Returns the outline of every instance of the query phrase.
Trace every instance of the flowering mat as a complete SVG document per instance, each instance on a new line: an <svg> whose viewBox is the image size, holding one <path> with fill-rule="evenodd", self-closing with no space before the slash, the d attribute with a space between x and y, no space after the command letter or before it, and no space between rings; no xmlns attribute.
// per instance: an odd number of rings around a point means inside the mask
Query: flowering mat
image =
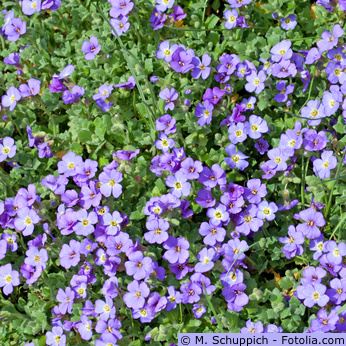
<svg viewBox="0 0 346 346"><path fill-rule="evenodd" d="M125 346L150 345L176 345L179 332L286 332L342 332L346 330L346 54L345 35L346 1L252 0L111 0L107 1L77 0L1 1L0 38L1 117L0 124L0 345L70 345Z"/></svg>

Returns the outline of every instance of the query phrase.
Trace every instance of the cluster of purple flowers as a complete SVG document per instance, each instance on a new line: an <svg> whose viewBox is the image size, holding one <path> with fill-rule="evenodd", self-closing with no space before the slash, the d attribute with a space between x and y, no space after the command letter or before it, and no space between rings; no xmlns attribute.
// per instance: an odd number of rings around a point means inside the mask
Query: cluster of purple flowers
<svg viewBox="0 0 346 346"><path fill-rule="evenodd" d="M111 17L110 22L114 30L113 33L119 36L120 36L128 31L130 27L130 24L128 20L128 17L130 13L133 9L134 7L134 3L130 0L109 0L110 4L111 4L110 15Z"/></svg>
<svg viewBox="0 0 346 346"><path fill-rule="evenodd" d="M30 148L36 148L38 151L38 157L41 158L49 158L53 156L50 145L50 142L46 140L44 135L33 135L31 127L29 125L26 127L26 131L28 136L28 144Z"/></svg>
<svg viewBox="0 0 346 346"><path fill-rule="evenodd" d="M229 6L230 4L231 9L226 9L223 14L225 19L225 23L224 24L226 29L232 29L236 27L243 28L244 28L248 27L244 16L240 16L239 11L239 9L251 3L251 0L243 0L239 1L237 0L228 0Z"/></svg>
<svg viewBox="0 0 346 346"><path fill-rule="evenodd" d="M331 12L335 11L336 6L337 4L341 11L346 11L346 1L344 0L335 1L331 0L317 0L316 3L317 4L324 7L327 11Z"/></svg>
<svg viewBox="0 0 346 346"><path fill-rule="evenodd" d="M115 84L104 84L99 87L97 93L93 95L93 99L98 107L104 112L105 112L109 111L113 104L110 100L109 100L111 96L114 89L116 88L123 89L127 89L131 90L135 88L136 84L135 78L131 75L126 82Z"/></svg>
<svg viewBox="0 0 346 346"><path fill-rule="evenodd" d="M12 86L8 89L6 93L2 97L1 103L4 108L8 108L11 112L12 111L14 110L16 106L18 101L22 99L38 95L40 92L40 84L41 84L40 80L39 80L31 78L25 84L21 84L18 89Z"/></svg>
<svg viewBox="0 0 346 346"><path fill-rule="evenodd" d="M279 171L288 172L292 170L298 162L297 161L298 157L296 151L303 148L305 152L310 152L315 153L321 152L321 158L311 157L311 161L313 162L313 170L316 175L322 179L329 178L332 169L336 168L337 162L332 150L324 150L329 142L331 141L328 137L326 132L322 130L318 132L313 129L303 128L301 122L296 122L294 129L290 129L281 135L279 145L269 150L267 153L269 160L261 163L261 167L264 179L270 179ZM290 165L286 162L289 160L292 161Z"/></svg>
<svg viewBox="0 0 346 346"><path fill-rule="evenodd" d="M73 73L75 69L74 65L69 64L58 74L53 75L52 79L49 85L50 92L55 93L62 93L62 99L65 104L70 104L77 103L81 98L84 94L84 88L77 85L74 85L69 82L68 77Z"/></svg>
<svg viewBox="0 0 346 346"><path fill-rule="evenodd" d="M150 17L150 23L153 30L158 30L164 27L165 23L173 23L177 24L181 23L186 16L186 14L183 9L183 8L177 5L174 5L175 0L156 0L156 5L153 10Z"/></svg>
<svg viewBox="0 0 346 346"><path fill-rule="evenodd" d="M54 11L58 9L61 5L61 0L23 0L21 1L22 11L24 15L30 16L34 14L44 10L47 11Z"/></svg>
<svg viewBox="0 0 346 346"><path fill-rule="evenodd" d="M17 41L20 37L26 33L26 22L24 21L20 18L14 16L14 11L12 10L8 11L4 10L2 12L4 15L4 23L2 27L1 26L0 34L10 41Z"/></svg>
<svg viewBox="0 0 346 346"><path fill-rule="evenodd" d="M204 54L201 58L197 57L192 49L188 49L184 46L179 44L175 44L171 45L169 41L162 41L159 46L156 55L158 59L163 60L170 65L170 66L175 72L185 74L189 72L194 79L200 79L198 78L206 79L209 77L211 70L210 66L211 58L208 54Z"/></svg>
<svg viewBox="0 0 346 346"><path fill-rule="evenodd" d="M93 340L97 346L114 345L122 338L117 299L124 303L134 318L142 323L151 323L161 312L175 310L179 304L184 304L198 320L207 312L208 296L220 290L229 311L241 312L249 301L244 271L250 266L246 254L254 237L276 219L276 213L289 210L299 203L295 199L281 206L271 201L265 182L280 173L287 178L300 163L298 157L304 155L317 178L328 179L338 163L333 144L334 130L322 128L324 118L330 118L330 125L336 124L336 113L342 110L346 120L346 55L340 39L345 33L339 24L330 31L325 31L315 47L307 51L293 52L291 40L280 41L270 49L270 59L255 64L234 54L222 53L216 66L214 79L219 86L208 85L195 109L195 115L200 126L212 124L213 112L228 113L229 99L238 86L248 94L240 101L231 102L233 107L219 124L226 129L229 142L225 149L227 156L222 163L206 164L189 156L187 149L179 145L175 118L167 112L156 119L157 138L154 144L158 154L152 158L150 171L163 180L168 192L156 193L146 202L143 212L146 218L143 239L131 239L129 230L130 220L117 206L117 200L123 198L124 167L139 154L139 150L120 150L114 153L112 161L100 170L98 162L67 152L58 163L57 172L44 178L41 183L50 199L49 212L57 218L51 222L34 185L19 189L15 195L0 202L0 227L5 230L0 236L0 261L17 252L19 242L23 242L24 263L0 265L0 288L7 297L20 284L31 286L39 280L50 258L48 243L58 244L56 234L62 243L57 262L70 275L68 286L56 291L56 305L52 309L52 330L46 333L46 345L66 345L68 333L76 333L85 341ZM312 201L308 207L293 215L296 222L288 227L287 236L279 237L283 256L290 260L309 251L316 264L304 268L294 294L306 307L319 309L311 320L308 332L346 331L346 312L338 312L346 300L346 243L326 240L323 231L328 221L322 213L324 205ZM276 85L275 101L290 108L295 85L293 79L299 77L305 92L313 81L307 66L316 63L323 67L329 84L320 99L308 100L303 104L297 116L303 119L269 143L269 127L266 119L256 111L257 97L270 85ZM162 41L155 55L177 73L190 74L193 79L208 79L213 71L211 55L205 54L199 59L193 50L183 45ZM53 76L48 89L53 93L61 93L64 105L76 103L84 96L84 89L72 83L70 77L76 67L68 64L60 73ZM154 30L160 29L169 21L178 25L186 16L182 8L174 5L174 0L157 0L150 21ZM40 95L41 80L31 78L17 88L11 86L2 97L2 107L13 111L20 99ZM115 34L120 36L130 28L128 17L134 6L132 0L109 0L111 21ZM115 84L102 84L92 98L102 111L108 111L112 105L111 98L114 88L133 89L137 83L131 75L126 82ZM198 232L202 239L200 246L189 243L189 236L175 230L179 218L190 220L199 209L206 218L199 221ZM229 7L224 12L226 29L248 26L240 12L252 0L228 0ZM26 23L13 15L13 11L4 12L5 20L0 33L8 40L15 41L26 32ZM243 171L251 165L250 152L254 148L266 160L257 163L262 171L262 179L249 176L241 180L230 181L227 169ZM31 127L27 125L29 147L38 149L39 158L53 157L49 141L43 133L33 134ZM29 16L42 10L56 10L60 5L60 0L22 0L22 12ZM179 101L179 92L172 86L162 88L159 94L165 112L174 111ZM262 322L248 320L241 333L282 332L282 328L272 324L264 326ZM17 148L13 138L5 137L0 140L0 162L14 158ZM95 36L81 46L86 60L93 60L102 48ZM292 14L279 20L283 30L294 30L298 18ZM21 73L20 53L12 53L3 60ZM329 9L334 3L322 0L317 2ZM248 137L253 141L253 146L244 146ZM346 8L345 1L339 1L340 9ZM76 318L75 310L80 305L80 315ZM99 292L93 290L101 285Z"/></svg>

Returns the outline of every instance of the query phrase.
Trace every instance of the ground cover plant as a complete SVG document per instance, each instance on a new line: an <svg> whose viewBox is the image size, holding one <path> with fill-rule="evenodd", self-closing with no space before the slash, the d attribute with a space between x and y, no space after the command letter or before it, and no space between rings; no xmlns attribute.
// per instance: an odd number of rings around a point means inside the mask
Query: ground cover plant
<svg viewBox="0 0 346 346"><path fill-rule="evenodd" d="M345 1L165 0L25 0L1 2L0 22L0 94L0 345L175 345L179 332L342 332L346 330L346 97Z"/></svg>

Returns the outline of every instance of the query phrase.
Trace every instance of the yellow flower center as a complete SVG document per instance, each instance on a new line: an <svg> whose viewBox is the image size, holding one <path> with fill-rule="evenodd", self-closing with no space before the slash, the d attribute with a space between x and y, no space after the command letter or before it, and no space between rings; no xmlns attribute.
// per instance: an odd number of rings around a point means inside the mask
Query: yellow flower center
<svg viewBox="0 0 346 346"><path fill-rule="evenodd" d="M317 299L318 301L320 297L320 293L316 291L313 293L313 299L317 301Z"/></svg>
<svg viewBox="0 0 346 346"><path fill-rule="evenodd" d="M236 164L240 159L239 155L232 155L232 159Z"/></svg>
<svg viewBox="0 0 346 346"><path fill-rule="evenodd" d="M7 155L5 154L8 154L10 151L10 149L7 145L5 148L4 146L2 150L3 154Z"/></svg>
<svg viewBox="0 0 346 346"><path fill-rule="evenodd" d="M27 227L28 226L32 224L32 220L28 215L26 218L25 216L24 223Z"/></svg>
<svg viewBox="0 0 346 346"><path fill-rule="evenodd" d="M75 168L75 164L73 162L69 162L67 166L69 170L70 169L71 170Z"/></svg>

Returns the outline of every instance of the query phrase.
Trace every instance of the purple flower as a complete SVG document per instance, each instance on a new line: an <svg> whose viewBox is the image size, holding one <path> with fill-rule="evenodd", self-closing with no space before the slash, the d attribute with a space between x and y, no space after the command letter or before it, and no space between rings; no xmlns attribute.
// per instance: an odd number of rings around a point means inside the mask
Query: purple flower
<svg viewBox="0 0 346 346"><path fill-rule="evenodd" d="M166 181L166 185L170 187L171 187L171 193L175 196L179 198L182 196L188 196L190 193L191 185L188 181L187 183L187 178L183 172L179 171L173 177L172 175L167 177Z"/></svg>
<svg viewBox="0 0 346 346"><path fill-rule="evenodd" d="M96 37L95 36L91 36L89 41L85 41L83 42L81 50L85 55L85 59L88 60L93 60L98 53L100 52L101 48Z"/></svg>
<svg viewBox="0 0 346 346"><path fill-rule="evenodd" d="M78 331L80 335L83 340L90 340L93 334L92 331L92 323L86 316L82 315L80 319L80 321L76 326Z"/></svg>
<svg viewBox="0 0 346 346"><path fill-rule="evenodd" d="M81 87L77 85L75 85L69 90L65 90L63 93L62 97L64 104L72 104L78 102L82 96L83 96L85 91L84 88Z"/></svg>
<svg viewBox="0 0 346 346"><path fill-rule="evenodd" d="M118 18L111 18L110 21L111 24L113 29L112 32L115 36L120 36L126 32L127 32L130 26L130 24L128 21L128 17L120 15Z"/></svg>
<svg viewBox="0 0 346 346"><path fill-rule="evenodd" d="M293 53L292 49L291 48L291 41L287 40L283 40L271 48L270 52L271 54L271 58L273 62L279 62L282 60L288 60L292 57Z"/></svg>
<svg viewBox="0 0 346 346"><path fill-rule="evenodd" d="M202 290L200 286L197 284L193 282L190 282L182 284L180 288L182 293L182 303L186 304L190 304L198 302L200 299L200 295L202 294Z"/></svg>
<svg viewBox="0 0 346 346"><path fill-rule="evenodd" d="M264 81L266 80L266 75L264 71L263 70L258 73L254 72L253 72L248 76L246 77L247 83L245 86L245 89L249 92L254 92L257 94L258 94L265 89Z"/></svg>
<svg viewBox="0 0 346 346"><path fill-rule="evenodd" d="M204 248L198 253L197 257L199 261L195 266L195 272L202 273L209 271L214 267L214 263L213 261L215 254L215 250L212 248L206 249L208 248Z"/></svg>
<svg viewBox="0 0 346 346"><path fill-rule="evenodd" d="M145 240L151 244L158 243L156 244L161 244L167 240L168 239L168 235L167 231L169 228L169 223L163 219L149 219L146 224L146 227L149 232L146 232L144 235Z"/></svg>
<svg viewBox="0 0 346 346"><path fill-rule="evenodd" d="M7 25L4 26L4 33L9 41L17 41L20 37L20 36L25 34L26 32L26 22L21 20L20 18L14 18L12 17Z"/></svg>
<svg viewBox="0 0 346 346"><path fill-rule="evenodd" d="M164 27L165 21L166 23L167 16L166 14L161 12L155 7L152 12L150 18L150 23L153 30L158 30Z"/></svg>
<svg viewBox="0 0 346 346"><path fill-rule="evenodd" d="M243 142L246 140L248 133L248 126L244 123L239 122L239 123L231 125L228 130L229 139L233 145L234 144L235 144Z"/></svg>
<svg viewBox="0 0 346 346"><path fill-rule="evenodd" d="M118 183L121 182L123 178L121 173L113 169L109 172L102 172L99 177L99 180L101 184L100 190L103 195L107 197L111 196L111 194L114 198L118 198L121 195L122 191L122 186Z"/></svg>
<svg viewBox="0 0 346 346"><path fill-rule="evenodd" d="M132 10L134 6L134 3L130 0L111 0L110 2L112 6L111 10L110 11L110 16L114 18L117 18L121 16L127 16Z"/></svg>
<svg viewBox="0 0 346 346"><path fill-rule="evenodd" d="M266 219L267 221L271 221L275 219L275 213L278 209L277 205L273 202L268 203L267 201L262 201L258 206L258 217L262 219L262 220Z"/></svg>
<svg viewBox="0 0 346 346"><path fill-rule="evenodd" d="M30 78L27 83L28 84L22 84L19 86L19 90L21 94L21 97L26 97L35 96L39 94L40 90L41 81L36 79Z"/></svg>
<svg viewBox="0 0 346 346"><path fill-rule="evenodd" d="M192 309L193 315L194 313L195 318L199 319L200 318L205 314L206 310L205 306L200 304L194 304Z"/></svg>
<svg viewBox="0 0 346 346"><path fill-rule="evenodd" d="M287 86L287 81L279 81L278 83L277 81L276 87L279 92L279 93L275 95L274 100L281 103L287 102L288 98L288 95L291 94L294 90L294 86L295 85L291 84Z"/></svg>
<svg viewBox="0 0 346 346"><path fill-rule="evenodd" d="M70 152L63 156L62 161L58 162L58 172L63 175L67 177L71 176L75 176L78 172L78 169L82 166L82 162L83 162L81 157L72 152Z"/></svg>
<svg viewBox="0 0 346 346"><path fill-rule="evenodd" d="M338 265L342 263L343 258L346 254L346 245L345 243L341 243L337 244L333 241L328 241L325 246L325 250L329 252L327 254L326 256L328 261L331 263Z"/></svg>
<svg viewBox="0 0 346 346"><path fill-rule="evenodd" d="M93 98L95 101L100 100L106 100L111 94L113 89L113 85L110 85L104 84L100 86L98 90L98 93L93 96Z"/></svg>
<svg viewBox="0 0 346 346"><path fill-rule="evenodd" d="M252 333L263 333L264 330L262 322L259 322L261 321L255 323L250 320L249 319L246 323L246 327L243 327L240 331L240 333L247 333L245 334Z"/></svg>
<svg viewBox="0 0 346 346"><path fill-rule="evenodd" d="M19 274L16 270L12 270L12 266L10 263L0 267L0 287L2 287L3 291L4 294L7 295L11 294L13 291L13 287L18 286L20 283L19 278Z"/></svg>
<svg viewBox="0 0 346 346"><path fill-rule="evenodd" d="M46 250L44 249L39 249L35 247L30 247L26 252L26 257L24 262L28 265L30 265L33 267L38 267L43 270L46 266L46 262L48 261L48 254Z"/></svg>
<svg viewBox="0 0 346 346"><path fill-rule="evenodd" d="M319 100L310 100L306 105L306 106L302 108L301 112L301 116L308 119L313 119L308 121L309 125L314 126L319 124L320 123L320 119L324 117L325 115L324 108L322 104L321 104Z"/></svg>
<svg viewBox="0 0 346 346"><path fill-rule="evenodd" d="M257 140L255 144L255 149L262 155L263 155L268 151L269 147L269 143L263 138L261 138Z"/></svg>
<svg viewBox="0 0 346 346"><path fill-rule="evenodd" d="M195 66L191 73L192 77L196 79L202 77L203 80L205 80L209 77L211 70L209 66L211 62L211 57L207 54L203 54L201 61L200 59L196 57L193 59L193 63Z"/></svg>
<svg viewBox="0 0 346 346"><path fill-rule="evenodd" d="M14 87L10 87L7 91L5 95L2 96L2 106L6 108L9 108L10 111L13 111L17 103L21 98L21 95L18 89Z"/></svg>
<svg viewBox="0 0 346 346"><path fill-rule="evenodd" d="M274 63L272 66L272 70L271 68L272 75L278 78L286 78L290 76L295 77L297 73L297 70L296 65L288 60L282 60L278 63Z"/></svg>
<svg viewBox="0 0 346 346"><path fill-rule="evenodd" d="M113 301L111 298L107 297L106 297L105 301L100 299L96 300L95 305L95 310L96 314L98 314L100 319L103 320L107 321L110 318L114 318L115 316L115 308L113 305Z"/></svg>
<svg viewBox="0 0 346 346"><path fill-rule="evenodd" d="M212 195L212 194L209 190L205 189L200 189L197 194L196 201L198 204L204 208L206 208L213 207L215 204L215 200Z"/></svg>
<svg viewBox="0 0 346 346"><path fill-rule="evenodd" d="M183 9L179 6L173 6L173 13L171 13L171 17L175 22L180 21L182 21L186 16L186 14Z"/></svg>
<svg viewBox="0 0 346 346"><path fill-rule="evenodd" d="M227 1L233 9L234 8L239 8L247 5L251 3L252 0L227 0Z"/></svg>
<svg viewBox="0 0 346 346"><path fill-rule="evenodd" d="M203 236L204 236L203 242L207 245L214 246L217 242L222 243L225 238L226 234L226 232L224 228L215 225L210 222L209 223L205 222L203 222L200 226L199 230L199 234Z"/></svg>
<svg viewBox="0 0 346 346"><path fill-rule="evenodd" d="M224 11L225 24L225 28L227 29L231 29L237 26L237 20L239 15L237 10L233 9L232 10L228 10Z"/></svg>
<svg viewBox="0 0 346 346"><path fill-rule="evenodd" d="M275 168L276 171L283 171L287 169L287 165L286 162L288 158L287 152L280 148L275 148L268 151L268 157L270 158L270 162L272 163Z"/></svg>
<svg viewBox="0 0 346 346"><path fill-rule="evenodd" d="M312 320L310 325L309 332L320 332L324 333L329 332L335 330L336 326L336 323L339 321L339 317L337 312L334 308L328 315L328 312L324 309L320 309L317 314L317 318Z"/></svg>
<svg viewBox="0 0 346 346"><path fill-rule="evenodd" d="M103 217L103 223L106 227L106 231L107 235L118 235L121 229L121 223L122 223L124 219L123 219L118 211L114 211L112 214L108 213L106 213Z"/></svg>
<svg viewBox="0 0 346 346"><path fill-rule="evenodd" d="M262 183L260 179L250 179L247 183L247 188L245 191L245 198L251 203L256 204L260 202L262 198L266 196L267 192L266 185Z"/></svg>
<svg viewBox="0 0 346 346"><path fill-rule="evenodd" d="M116 158L123 161L129 161L135 158L139 154L140 150L138 149L134 150L118 150L114 153L113 154L113 158Z"/></svg>
<svg viewBox="0 0 346 346"><path fill-rule="evenodd" d="M127 81L122 83L116 84L115 83L114 88L127 89L132 90L136 86L136 82L134 77L132 76L130 76Z"/></svg>
<svg viewBox="0 0 346 346"><path fill-rule="evenodd" d="M226 158L225 157L225 161L232 169L236 168L241 170L241 171L245 169L249 164L246 160L249 157L245 155L240 151L237 149L235 145L231 144L226 147L226 153L230 156Z"/></svg>
<svg viewBox="0 0 346 346"><path fill-rule="evenodd" d="M229 219L229 215L227 211L226 212L227 208L222 204L219 204L217 207L208 209L207 214L207 215L210 219L210 221L212 224L217 226L223 224L221 223L226 223Z"/></svg>
<svg viewBox="0 0 346 346"><path fill-rule="evenodd" d="M333 151L323 151L321 155L321 159L317 159L313 161L313 170L316 175L320 178L322 179L326 179L330 177L330 171L336 167L337 165L337 159L333 155Z"/></svg>
<svg viewBox="0 0 346 346"><path fill-rule="evenodd" d="M334 86L336 85L330 87L330 91L326 91L323 93L322 104L323 105L326 116L330 116L336 113L336 112L339 108L340 104L342 101L342 94L339 90L338 86Z"/></svg>
<svg viewBox="0 0 346 346"><path fill-rule="evenodd" d="M18 210L16 219L15 220L14 224L16 229L22 231L23 236L27 236L32 234L34 230L34 225L38 223L40 220L39 216L37 214L34 210L30 209L27 207Z"/></svg>
<svg viewBox="0 0 346 346"><path fill-rule="evenodd" d="M168 9L172 8L174 4L174 0L156 0L156 6L157 10L161 12L165 12Z"/></svg>
<svg viewBox="0 0 346 346"><path fill-rule="evenodd" d="M77 241L73 239L69 241L69 245L65 244L63 244L62 248L59 255L60 261L60 265L64 267L65 269L69 269L70 267L75 266L80 262L80 242Z"/></svg>
<svg viewBox="0 0 346 346"><path fill-rule="evenodd" d="M0 162L4 161L8 158L12 158L15 156L16 152L16 146L14 140L10 137L6 137L1 140L0 141Z"/></svg>
<svg viewBox="0 0 346 346"><path fill-rule="evenodd" d="M346 299L346 278L341 279L335 278L334 279L330 281L330 286L331 288L327 290L327 294L330 298L331 301L337 305L339 305L345 301Z"/></svg>
<svg viewBox="0 0 346 346"><path fill-rule="evenodd" d="M95 228L94 229L94 225L98 222L98 218L96 213L92 211L92 212L88 213L87 210L83 209L78 212L77 217L77 221L78 221L74 228L74 230L77 235L81 235L86 236L93 233Z"/></svg>
<svg viewBox="0 0 346 346"><path fill-rule="evenodd" d="M291 14L286 17L280 19L281 28L282 28L285 30L292 30L296 27L297 23L297 16L293 14Z"/></svg>
<svg viewBox="0 0 346 346"><path fill-rule="evenodd" d="M264 119L260 117L255 115L251 115L249 118L248 132L248 136L253 139L258 139L263 135L261 134L266 133L269 131L267 123Z"/></svg>
<svg viewBox="0 0 346 346"><path fill-rule="evenodd" d="M236 231L242 234L247 235L252 231L253 232L257 232L263 225L263 220L257 217L257 213L258 209L255 205L249 205L243 212L238 215L237 225L235 228Z"/></svg>
<svg viewBox="0 0 346 346"><path fill-rule="evenodd" d="M190 246L189 242L184 238L182 237L177 238L171 237L169 237L167 241L164 243L164 247L166 251L163 256L163 258L172 264L178 263L181 264L185 263L189 257L189 252L188 250Z"/></svg>
<svg viewBox="0 0 346 346"><path fill-rule="evenodd" d="M127 307L135 309L139 309L143 307L145 303L145 298L149 296L150 291L146 283L144 282L139 283L138 281L134 281L130 283L129 283L127 287L128 292L126 293L125 294L123 298L125 303Z"/></svg>
<svg viewBox="0 0 346 346"><path fill-rule="evenodd" d="M304 139L303 143L304 145L304 149L308 151L319 151L325 148L328 142L328 139L325 132L323 131L318 132L314 130L310 129L304 132Z"/></svg>
<svg viewBox="0 0 346 346"><path fill-rule="evenodd" d="M61 314L72 313L73 304L75 296L75 294L73 290L72 291L70 287L67 287L65 291L60 288L59 289L56 298L59 303L58 307Z"/></svg>
<svg viewBox="0 0 346 346"><path fill-rule="evenodd" d="M65 346L66 344L66 337L63 333L63 329L59 326L55 326L57 327L53 327L51 332L47 332L46 335L46 343L47 345L56 346Z"/></svg>
<svg viewBox="0 0 346 346"><path fill-rule="evenodd" d="M199 175L199 174L203 169L202 163L199 161L194 161L194 160L190 158L186 158L181 164L181 169L180 171L185 175L187 179L191 180L196 179L198 179Z"/></svg>
<svg viewBox="0 0 346 346"><path fill-rule="evenodd" d="M41 8L41 0L23 0L22 3L22 10L24 14L30 16L35 13L40 12Z"/></svg>
<svg viewBox="0 0 346 346"><path fill-rule="evenodd" d="M329 297L325 294L326 290L326 286L316 283L318 284L309 284L302 286L298 286L296 291L298 298L304 301L304 305L310 308L317 304L317 305L321 307L325 306L328 302L329 301Z"/></svg>
<svg viewBox="0 0 346 346"><path fill-rule="evenodd" d="M299 224L297 227L297 231L299 231L303 233L306 238L310 239L315 239L319 237L321 233L319 229L319 227L323 227L325 225L325 221L323 216L322 213L318 212L314 209L310 207L310 208L306 209L302 211L298 214L299 219L303 221L303 223Z"/></svg>
<svg viewBox="0 0 346 346"><path fill-rule="evenodd" d="M218 185L223 186L226 184L226 176L225 172L218 164L214 164L211 168L207 167L203 167L203 169L199 177L199 182L201 183L208 188L213 188Z"/></svg>
<svg viewBox="0 0 346 346"><path fill-rule="evenodd" d="M198 119L197 123L201 126L207 125L211 123L213 110L214 108L213 104L208 101L204 101L203 103L199 103L196 107L195 111L195 115Z"/></svg>
<svg viewBox="0 0 346 346"><path fill-rule="evenodd" d="M228 309L232 311L238 312L242 310L244 306L248 304L249 300L248 296L244 293L245 289L246 289L246 285L242 283L241 283L230 286L227 285L223 290L222 293L226 300Z"/></svg>
<svg viewBox="0 0 346 346"><path fill-rule="evenodd" d="M290 259L303 253L303 249L302 244L304 244L304 238L303 234L299 231L296 230L294 226L290 225L288 229L288 236L286 237L279 237L279 241L283 244L285 244L283 248L282 247L282 251L286 257L286 258Z"/></svg>
<svg viewBox="0 0 346 346"><path fill-rule="evenodd" d="M140 251L136 251L127 256L129 260L129 261L125 262L125 266L127 275L132 276L136 280L140 280L149 277L153 270L153 263L150 257L144 257L142 252Z"/></svg>
<svg viewBox="0 0 346 346"><path fill-rule="evenodd" d="M342 37L344 33L344 32L340 25L338 24L333 27L333 28L332 32L326 31L323 32L321 36L322 38L321 40L317 42L317 44L318 48L321 53L325 51L329 50L336 46L338 43L338 38Z"/></svg>
<svg viewBox="0 0 346 346"><path fill-rule="evenodd" d="M169 41L164 41L162 42L161 42L156 53L156 57L159 59L163 59L164 61L168 63L171 62L173 54L178 47L178 46L174 44L172 45L171 46Z"/></svg>
<svg viewBox="0 0 346 346"><path fill-rule="evenodd" d="M174 71L185 74L189 71L194 68L193 60L194 56L194 52L190 50L186 50L182 47L178 47L174 52L171 60L170 65Z"/></svg>
<svg viewBox="0 0 346 346"><path fill-rule="evenodd" d="M16 68L20 68L20 54L15 52L10 54L6 57L3 60L5 64L12 65L16 67Z"/></svg>

